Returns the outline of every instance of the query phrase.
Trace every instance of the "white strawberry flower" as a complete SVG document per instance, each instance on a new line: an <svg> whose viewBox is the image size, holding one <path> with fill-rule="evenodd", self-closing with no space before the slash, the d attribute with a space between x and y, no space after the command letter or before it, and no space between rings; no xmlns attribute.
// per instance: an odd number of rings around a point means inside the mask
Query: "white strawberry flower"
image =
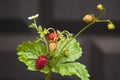
<svg viewBox="0 0 120 80"><path fill-rule="evenodd" d="M30 20L32 20L38 18L39 14L34 15L27 18Z"/></svg>

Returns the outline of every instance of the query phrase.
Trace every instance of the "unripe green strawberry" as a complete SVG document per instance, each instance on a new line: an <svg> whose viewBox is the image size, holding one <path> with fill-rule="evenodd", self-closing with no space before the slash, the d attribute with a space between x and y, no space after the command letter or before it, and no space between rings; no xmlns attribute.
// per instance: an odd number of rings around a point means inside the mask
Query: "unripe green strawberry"
<svg viewBox="0 0 120 80"><path fill-rule="evenodd" d="M63 42L67 39L64 37L62 37L61 40Z"/></svg>
<svg viewBox="0 0 120 80"><path fill-rule="evenodd" d="M105 9L104 8L102 4L98 4L97 7L97 9L101 11Z"/></svg>
<svg viewBox="0 0 120 80"><path fill-rule="evenodd" d="M55 42L51 42L49 45L49 47L50 51L54 51L56 48L57 44Z"/></svg>
<svg viewBox="0 0 120 80"><path fill-rule="evenodd" d="M45 35L49 32L48 29L44 28L43 34Z"/></svg>
<svg viewBox="0 0 120 80"><path fill-rule="evenodd" d="M69 56L69 50L64 50L64 56L67 57Z"/></svg>
<svg viewBox="0 0 120 80"><path fill-rule="evenodd" d="M111 29L115 29L115 25L113 23L109 23L107 26L109 30L110 29L111 31Z"/></svg>
<svg viewBox="0 0 120 80"><path fill-rule="evenodd" d="M84 22L88 23L92 22L94 18L93 15L88 14L84 16L83 19Z"/></svg>

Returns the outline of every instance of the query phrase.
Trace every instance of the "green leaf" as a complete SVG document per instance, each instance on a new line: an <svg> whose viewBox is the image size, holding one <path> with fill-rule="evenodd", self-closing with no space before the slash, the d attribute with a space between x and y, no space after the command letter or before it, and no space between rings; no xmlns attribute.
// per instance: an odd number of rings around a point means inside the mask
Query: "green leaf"
<svg viewBox="0 0 120 80"><path fill-rule="evenodd" d="M42 72L46 74L50 71L49 67L47 66L49 65L46 66L40 70Z"/></svg>
<svg viewBox="0 0 120 80"><path fill-rule="evenodd" d="M84 65L77 62L72 62L74 63L70 63L60 64L56 66L56 67L52 69L53 72L61 74L63 76L70 76L74 75L78 76L81 80L89 80L90 75L89 74L85 66Z"/></svg>
<svg viewBox="0 0 120 80"><path fill-rule="evenodd" d="M35 72L36 68L35 65L37 64L35 64L37 57L38 59L38 56L42 55L46 55L47 53L46 47L42 44L38 42L34 42L28 41L29 42L24 42L18 46L17 51L18 51L17 54L19 56L18 59L25 64L28 68L28 70L34 70Z"/></svg>
<svg viewBox="0 0 120 80"><path fill-rule="evenodd" d="M39 31L43 31L42 26L40 24L38 27Z"/></svg>
<svg viewBox="0 0 120 80"><path fill-rule="evenodd" d="M65 62L74 62L75 60L79 59L81 56L82 55L82 48L80 47L79 42L76 41L75 39L73 39L71 40L71 38L66 40L65 42L62 42L60 41L60 42L58 42L57 46L58 45L56 49L56 53L58 54L58 56L56 60L55 63L58 63L59 64L59 63L65 63ZM64 50L66 50L66 49L69 50L69 56L68 57L64 56ZM70 40L71 40L71 41Z"/></svg>

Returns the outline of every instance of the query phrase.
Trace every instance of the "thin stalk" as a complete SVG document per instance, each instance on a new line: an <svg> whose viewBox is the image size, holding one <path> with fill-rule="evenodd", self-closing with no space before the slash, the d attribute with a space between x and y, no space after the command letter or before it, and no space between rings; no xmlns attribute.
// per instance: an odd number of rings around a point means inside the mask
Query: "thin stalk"
<svg viewBox="0 0 120 80"><path fill-rule="evenodd" d="M106 11L104 8L102 12L98 17L95 18L98 19L107 12Z"/></svg>
<svg viewBox="0 0 120 80"><path fill-rule="evenodd" d="M87 29L93 24L97 22L108 22L113 23L109 20L99 20L100 17L104 14L105 14L106 10L104 9L101 14L97 17L95 18L97 19L95 19L90 23L79 31L76 35L65 44L61 51L64 49L67 44L69 44L69 42L78 37L81 33ZM61 53L61 52L60 51L60 53Z"/></svg>
<svg viewBox="0 0 120 80"><path fill-rule="evenodd" d="M49 71L45 76L45 80L50 80L51 76L51 69L52 71L51 64L52 64L51 61L51 54L48 55L50 55L48 59L48 61L50 61L49 65L48 63Z"/></svg>
<svg viewBox="0 0 120 80"><path fill-rule="evenodd" d="M69 44L69 42L78 37L81 33L87 29L93 24L96 22L94 21L90 23L79 31L76 35L65 44L61 51L64 51L62 50L66 47L65 46ZM60 51L60 53L61 53L61 52Z"/></svg>
<svg viewBox="0 0 120 80"><path fill-rule="evenodd" d="M34 21L35 27L38 31L37 22L36 24L36 19L32 20Z"/></svg>
<svg viewBox="0 0 120 80"><path fill-rule="evenodd" d="M109 19L107 20L96 20L96 22L107 22L112 23Z"/></svg>
<svg viewBox="0 0 120 80"><path fill-rule="evenodd" d="M48 31L51 30L54 32L57 32L52 28L48 28Z"/></svg>
<svg viewBox="0 0 120 80"><path fill-rule="evenodd" d="M46 38L44 36L43 41L44 41L47 48L47 51L49 51L48 48L48 44ZM37 24L36 19L32 20L34 21L35 27L38 32L39 32L39 30Z"/></svg>
<svg viewBox="0 0 120 80"><path fill-rule="evenodd" d="M67 39L71 34L66 30L65 30L61 32L62 36L64 34L66 37Z"/></svg>
<svg viewBox="0 0 120 80"><path fill-rule="evenodd" d="M54 52L51 52L49 59L50 63L49 64L49 72L46 74L45 79L46 80L50 80L51 79L52 69L54 67L54 63L55 57L54 56Z"/></svg>
<svg viewBox="0 0 120 80"><path fill-rule="evenodd" d="M92 22L80 30L74 37L75 38L76 38L84 31L90 26L96 22L94 21Z"/></svg>
<svg viewBox="0 0 120 80"><path fill-rule="evenodd" d="M47 49L48 53L49 52L49 48L46 38L44 38L44 41L46 45Z"/></svg>
<svg viewBox="0 0 120 80"><path fill-rule="evenodd" d="M45 80L50 80L51 76L51 71L49 71L45 76Z"/></svg>

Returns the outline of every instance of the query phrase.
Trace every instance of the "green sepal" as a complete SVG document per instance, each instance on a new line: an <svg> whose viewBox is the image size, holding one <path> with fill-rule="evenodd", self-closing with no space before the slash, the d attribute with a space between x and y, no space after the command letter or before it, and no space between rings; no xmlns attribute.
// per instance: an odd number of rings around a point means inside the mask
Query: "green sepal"
<svg viewBox="0 0 120 80"><path fill-rule="evenodd" d="M36 25L37 24L33 23L29 25L29 28L36 28Z"/></svg>

